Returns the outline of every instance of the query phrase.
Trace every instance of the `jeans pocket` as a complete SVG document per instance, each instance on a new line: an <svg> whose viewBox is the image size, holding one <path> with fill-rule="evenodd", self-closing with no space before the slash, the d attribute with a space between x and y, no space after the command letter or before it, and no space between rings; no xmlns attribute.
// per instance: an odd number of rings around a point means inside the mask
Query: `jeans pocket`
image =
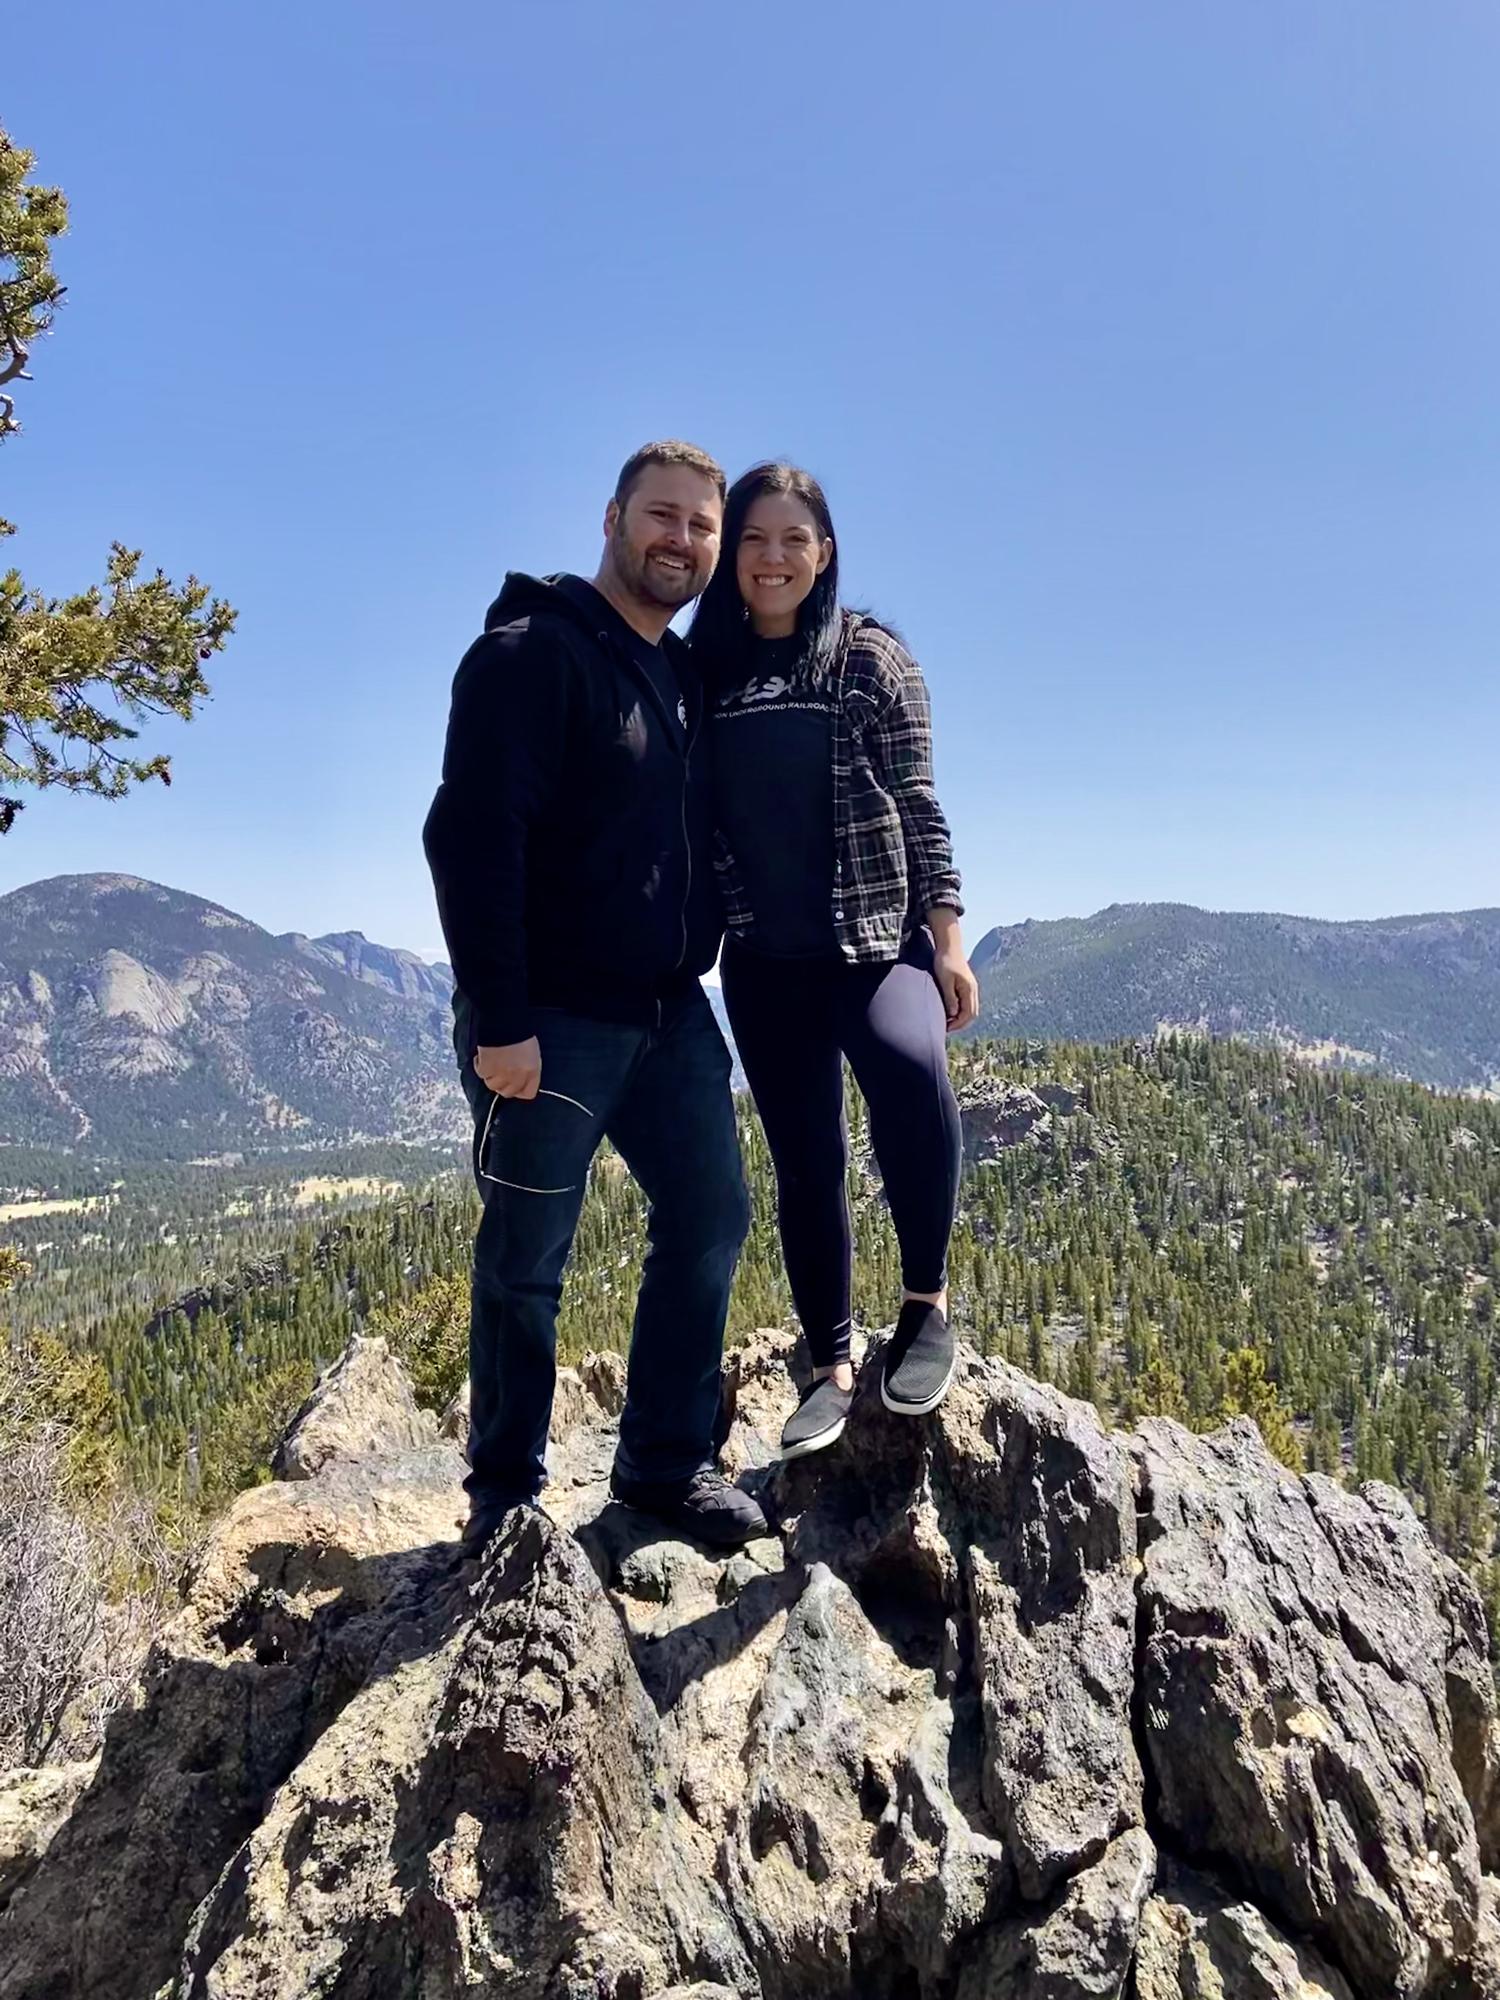
<svg viewBox="0 0 1500 2000"><path fill-rule="evenodd" d="M581 1191L586 1181L588 1165L600 1135L595 1112L575 1097L543 1086L533 1099L507 1099L492 1095L476 1149L476 1173L481 1180L503 1188L540 1195L562 1195Z"/></svg>

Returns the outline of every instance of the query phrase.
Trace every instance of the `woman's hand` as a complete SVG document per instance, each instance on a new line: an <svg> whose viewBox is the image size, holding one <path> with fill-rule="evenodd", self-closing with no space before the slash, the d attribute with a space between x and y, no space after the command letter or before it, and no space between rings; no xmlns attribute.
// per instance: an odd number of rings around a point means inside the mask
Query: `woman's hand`
<svg viewBox="0 0 1500 2000"><path fill-rule="evenodd" d="M952 1035L971 1024L978 1018L979 996L978 982L970 967L961 945L949 945L938 949L934 962L934 976L940 989L945 1007L947 1031Z"/></svg>
<svg viewBox="0 0 1500 2000"><path fill-rule="evenodd" d="M947 1032L952 1035L977 1020L979 1008L979 988L964 951L958 918L953 908L939 905L927 911L926 917L935 945L933 972L944 1002Z"/></svg>

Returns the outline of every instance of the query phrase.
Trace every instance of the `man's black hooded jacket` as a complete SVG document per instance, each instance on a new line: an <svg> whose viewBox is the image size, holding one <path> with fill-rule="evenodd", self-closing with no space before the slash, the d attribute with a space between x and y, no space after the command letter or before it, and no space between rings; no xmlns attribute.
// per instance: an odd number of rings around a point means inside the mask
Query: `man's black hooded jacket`
<svg viewBox="0 0 1500 2000"><path fill-rule="evenodd" d="M568 575L541 580L511 572L455 677L441 782L423 830L455 981L460 1053L526 1040L535 1030L533 1010L545 1006L639 1026L657 1025L713 963L723 926L712 871L707 787L701 771L702 695L688 649L669 632L660 649L682 692L683 716L672 713L659 663L653 672L646 645L592 585Z"/></svg>

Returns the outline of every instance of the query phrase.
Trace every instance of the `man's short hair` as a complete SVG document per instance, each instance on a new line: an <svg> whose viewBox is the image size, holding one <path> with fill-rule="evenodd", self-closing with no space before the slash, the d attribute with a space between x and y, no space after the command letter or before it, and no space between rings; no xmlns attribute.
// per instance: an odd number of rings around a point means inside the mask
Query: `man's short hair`
<svg viewBox="0 0 1500 2000"><path fill-rule="evenodd" d="M680 440L666 440L646 444L631 455L620 471L614 495L616 503L623 508L641 472L652 465L689 467L714 483L722 504L726 496L727 484L724 472L716 460L701 448Z"/></svg>

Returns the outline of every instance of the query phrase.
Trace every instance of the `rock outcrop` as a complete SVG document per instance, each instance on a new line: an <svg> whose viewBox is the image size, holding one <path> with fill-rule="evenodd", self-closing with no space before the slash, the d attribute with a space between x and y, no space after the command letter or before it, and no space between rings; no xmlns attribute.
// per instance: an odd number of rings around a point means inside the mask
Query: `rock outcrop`
<svg viewBox="0 0 1500 2000"><path fill-rule="evenodd" d="M364 1342L325 1376L284 1447L285 1480L240 1496L201 1559L135 1708L114 1718L102 1758L60 1828L13 1853L0 1940L0 2000L458 2000L782 2000L841 1995L884 2000L1489 2000L1500 1993L1495 1876L1500 1764L1484 1624L1473 1591L1394 1493L1289 1476L1243 1421L1205 1439L1160 1421L1131 1436L1004 1364L964 1353L948 1401L921 1424L885 1412L870 1369L839 1447L780 1468L773 1439L791 1400L789 1339L764 1335L734 1355L726 1378L724 1462L763 1495L778 1532L726 1560L607 1502L619 1368L590 1361L565 1383L544 1512L517 1509L479 1562L457 1562L460 1453L417 1411L391 1357Z"/></svg>
<svg viewBox="0 0 1500 2000"><path fill-rule="evenodd" d="M1160 1892L1144 1908L1134 1970L1136 2000L1183 2000L1183 1996L1212 1995L1228 2000L1281 2000L1290 1994L1300 2000L1355 2000L1349 1984L1305 1945L1294 1944L1252 1903L1232 1899L1186 1869L1170 1869Z"/></svg>
<svg viewBox="0 0 1500 2000"><path fill-rule="evenodd" d="M966 1091L960 1104L965 1158L973 1166L985 1166L1016 1145L1048 1146L1053 1140L1051 1109L1039 1093L1023 1085L991 1079Z"/></svg>
<svg viewBox="0 0 1500 2000"><path fill-rule="evenodd" d="M1455 1619L1454 1572L1439 1561L1409 1506L1391 1490L1372 1486L1357 1498L1324 1477L1268 1476L1264 1448L1253 1424L1240 1418L1213 1439L1197 1438L1159 1420L1146 1424L1140 1450L1145 1501L1140 1696L1161 1824L1184 1851L1229 1856L1266 1910L1317 1941L1361 1994L1455 1992L1478 1944L1481 1854L1470 1799L1490 1794L1491 1740L1474 1731L1460 1772L1449 1685L1453 1655L1464 1696L1473 1696L1478 1634Z"/></svg>
<svg viewBox="0 0 1500 2000"><path fill-rule="evenodd" d="M40 1769L20 1769L0 1774L0 1909L4 1908L14 1888L31 1872L57 1832L65 1824L79 1798L97 1772L97 1760L46 1766Z"/></svg>
<svg viewBox="0 0 1500 2000"><path fill-rule="evenodd" d="M410 1381L382 1338L354 1337L336 1364L322 1375L308 1399L294 1417L275 1454L272 1469L281 1480L311 1479L336 1459L361 1459L424 1448L438 1440L438 1420L417 1405Z"/></svg>

